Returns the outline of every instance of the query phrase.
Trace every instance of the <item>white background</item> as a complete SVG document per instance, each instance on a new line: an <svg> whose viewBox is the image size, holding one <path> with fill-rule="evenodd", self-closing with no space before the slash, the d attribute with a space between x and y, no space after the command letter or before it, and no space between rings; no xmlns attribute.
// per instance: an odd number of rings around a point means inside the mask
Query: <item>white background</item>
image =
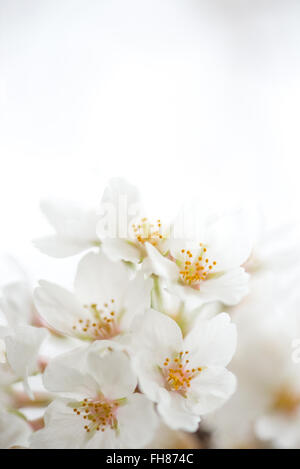
<svg viewBox="0 0 300 469"><path fill-rule="evenodd" d="M300 1L294 0L0 0L0 151L1 163L0 196L0 251L13 254L29 267L34 276L60 277L62 261L53 261L35 253L30 243L32 238L48 233L48 227L38 209L40 199L51 196L98 203L105 183L111 176L124 176L140 186L147 204L160 215L175 211L184 199L198 197L203 205L213 202L225 206L234 203L259 205L270 219L298 218L299 185L300 33Z"/></svg>

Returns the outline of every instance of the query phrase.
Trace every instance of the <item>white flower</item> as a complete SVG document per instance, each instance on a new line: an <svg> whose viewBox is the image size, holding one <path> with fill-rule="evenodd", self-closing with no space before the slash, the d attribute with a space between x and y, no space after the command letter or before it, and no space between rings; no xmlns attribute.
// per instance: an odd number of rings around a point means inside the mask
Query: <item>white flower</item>
<svg viewBox="0 0 300 469"><path fill-rule="evenodd" d="M276 220L272 222L268 217L268 213L264 213L262 209L253 210L253 206L252 209L247 211L248 230L252 232L253 244L251 255L244 266L247 272L251 273L251 275L263 275L271 271L275 278L278 276L289 285L292 278L298 268L300 257L299 235L300 225L298 220L291 219L283 221Z"/></svg>
<svg viewBox="0 0 300 469"><path fill-rule="evenodd" d="M262 446L264 441L275 447L299 447L300 405L300 372L299 363L294 363L292 358L295 351L292 347L293 339L300 339L300 331L299 310L300 300L298 292L288 291L280 288L280 283L275 282L272 274L266 273L253 278L251 284L251 293L239 306L232 308L232 317L237 327L239 340L237 350L231 364L230 368L237 377L239 385L236 392L230 401L214 416L209 416L209 422L214 429L214 444L218 447L243 447Z"/></svg>
<svg viewBox="0 0 300 469"><path fill-rule="evenodd" d="M73 293L55 284L44 281L41 281L34 294L36 307L43 319L55 329L61 332L83 340L93 341L118 337L129 331L132 320L136 315L141 314L150 306L150 294L153 280L144 278L144 274L139 271L133 279L132 272L123 262L115 263L111 261L102 253L89 253L80 261L75 281L75 289Z"/></svg>
<svg viewBox="0 0 300 469"><path fill-rule="evenodd" d="M5 341L7 361L16 377L23 379L24 387L28 395L33 399L33 394L30 388L28 381L29 376L39 370L38 361L38 356L41 345L48 335L48 333L46 329L23 325L25 326L18 326L14 328L3 328L0 332L0 336Z"/></svg>
<svg viewBox="0 0 300 469"><path fill-rule="evenodd" d="M151 400L158 403L158 410L167 425L174 429L181 429L189 431L196 431L201 416L217 408L225 402L235 389L235 377L225 368L231 359L236 347L236 330L234 325L230 324L230 319L228 315L223 313L210 320L198 319L192 330L183 340L181 331L177 324L167 316L152 310L148 310L143 317L139 318L135 321L135 345L134 366L138 376L141 389Z"/></svg>
<svg viewBox="0 0 300 469"><path fill-rule="evenodd" d="M0 341L4 347L3 352L5 359L10 368L9 371L4 363L2 367L3 373L6 369L6 376L14 375L16 379L23 379L25 391L33 399L33 395L28 382L28 377L38 370L38 356L41 345L49 334L45 328L38 328L31 325L35 318L35 314L32 297L28 285L24 282L16 282L7 285L2 288L2 296L0 300L0 306L7 320L8 325L0 328Z"/></svg>
<svg viewBox="0 0 300 469"><path fill-rule="evenodd" d="M274 447L285 449L299 449L300 445L300 417L299 398L297 395L297 402L295 408L290 410L292 415L287 412L274 412L264 416L257 420L255 427L256 432L259 438L266 441L273 442Z"/></svg>
<svg viewBox="0 0 300 469"><path fill-rule="evenodd" d="M201 238L202 242L189 239L176 239L177 230L176 223L172 226L170 239L166 240L165 250L168 254L164 254L152 244L146 243L146 248L148 257L144 262L145 269L149 272L164 278L168 289L174 292L194 307L206 302L217 301L230 305L237 304L248 292L248 275L241 266L249 257L251 250L250 238L244 235L243 231L239 224L239 216L225 216L212 223L209 223L202 228Z"/></svg>
<svg viewBox="0 0 300 469"><path fill-rule="evenodd" d="M99 217L96 210L87 210L68 202L58 200L56 201L44 201L41 205L41 209L56 232L49 236L37 239L34 242L35 246L44 253L50 256L61 258L71 256L101 244L96 234L96 227Z"/></svg>
<svg viewBox="0 0 300 469"><path fill-rule="evenodd" d="M28 445L30 434L31 436L32 431L30 427L22 417L18 416L13 413L0 409L0 449L7 449L13 446L22 446L26 447Z"/></svg>
<svg viewBox="0 0 300 469"><path fill-rule="evenodd" d="M149 442L153 436L157 422L157 418L152 403L142 394L134 392L137 384L136 377L132 370L128 356L117 347L115 343L105 341L100 344L96 343L87 348L76 350L58 357L51 362L45 373L44 382L46 388L54 392L61 393L62 399L54 401L48 408L45 415L45 428L35 433L32 438L31 448L137 448L143 446Z"/></svg>
<svg viewBox="0 0 300 469"><path fill-rule="evenodd" d="M140 262L145 255L145 250L144 245L145 241L151 237L148 230L150 226L146 218L142 216L143 210L141 204L140 195L136 187L124 180L119 178L115 178L110 180L108 185L104 192L101 202L100 210L102 214L97 226L97 233L101 241L103 252L111 259L115 261L123 260L135 263ZM154 232L153 227L150 232Z"/></svg>
<svg viewBox="0 0 300 469"><path fill-rule="evenodd" d="M275 448L299 448L300 444L300 370L298 361L293 358L295 350L292 346L295 339L299 345L300 331L300 322L299 311L300 299L298 291L285 298L284 302L274 302L272 310L270 306L270 311L265 313L268 321L260 324L260 334L257 334L257 326L252 326L252 338L255 351L246 363L245 357L238 365L244 365L251 379L255 382L256 396L256 402L262 401L264 405L256 419L254 428L257 437L272 444ZM259 370L255 370L254 360L259 358ZM281 304L278 311L278 304Z"/></svg>

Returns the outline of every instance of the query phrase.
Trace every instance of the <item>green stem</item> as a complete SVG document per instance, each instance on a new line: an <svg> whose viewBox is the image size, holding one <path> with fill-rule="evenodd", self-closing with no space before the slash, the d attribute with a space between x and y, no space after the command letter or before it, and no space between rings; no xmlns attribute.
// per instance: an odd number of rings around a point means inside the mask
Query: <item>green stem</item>
<svg viewBox="0 0 300 469"><path fill-rule="evenodd" d="M163 312L163 304L162 293L159 278L157 275L153 274L152 276L153 280L153 289L151 293L151 307L159 311Z"/></svg>

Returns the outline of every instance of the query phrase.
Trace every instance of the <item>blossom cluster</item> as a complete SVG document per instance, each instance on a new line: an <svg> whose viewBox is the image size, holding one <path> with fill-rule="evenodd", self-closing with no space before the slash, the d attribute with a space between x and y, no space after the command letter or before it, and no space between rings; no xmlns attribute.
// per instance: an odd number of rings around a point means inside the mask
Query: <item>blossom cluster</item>
<svg viewBox="0 0 300 469"><path fill-rule="evenodd" d="M235 353L237 340L237 328L230 316L249 291L249 274L244 270L252 252L251 241L240 213L201 217L196 232L188 233L181 213L167 225L159 218L147 218L137 189L124 180L114 179L109 182L97 210L86 210L62 201L42 203L42 209L53 228L53 234L34 241L35 246L46 255L59 259L77 255L78 261L72 290L44 279L33 290L24 276L2 287L0 305L5 321L0 328L0 447L23 446L33 448L136 448L153 445L163 427L166 431L196 433L202 420L209 426L216 422L208 416L219 415L220 409L236 391L236 377L227 367ZM268 434L267 422L260 423L260 433ZM38 411L37 418L32 418L34 409Z"/></svg>
<svg viewBox="0 0 300 469"><path fill-rule="evenodd" d="M251 274L248 296L240 304L227 310L237 327L239 340L236 352L230 368L238 376L238 389L230 400L218 413L209 416L205 424L211 436L210 446L214 448L267 448L300 449L300 299L298 286L300 251L298 224L291 223L260 232L249 259L245 267Z"/></svg>

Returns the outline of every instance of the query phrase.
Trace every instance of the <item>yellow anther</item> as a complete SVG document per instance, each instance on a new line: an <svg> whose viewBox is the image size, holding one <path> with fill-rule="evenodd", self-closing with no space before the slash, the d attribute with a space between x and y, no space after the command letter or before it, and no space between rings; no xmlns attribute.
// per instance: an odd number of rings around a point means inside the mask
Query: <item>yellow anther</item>
<svg viewBox="0 0 300 469"><path fill-rule="evenodd" d="M166 367L161 370L165 378L167 387L171 390L178 392L184 396L185 396L187 390L190 386L190 383L195 376L197 376L201 368L195 369L197 368L188 369L186 367L189 362L188 358L183 361L183 357L187 355L190 352L186 351L185 352L181 351L177 356L173 358L173 366L169 368L170 360L165 359L163 366Z"/></svg>

